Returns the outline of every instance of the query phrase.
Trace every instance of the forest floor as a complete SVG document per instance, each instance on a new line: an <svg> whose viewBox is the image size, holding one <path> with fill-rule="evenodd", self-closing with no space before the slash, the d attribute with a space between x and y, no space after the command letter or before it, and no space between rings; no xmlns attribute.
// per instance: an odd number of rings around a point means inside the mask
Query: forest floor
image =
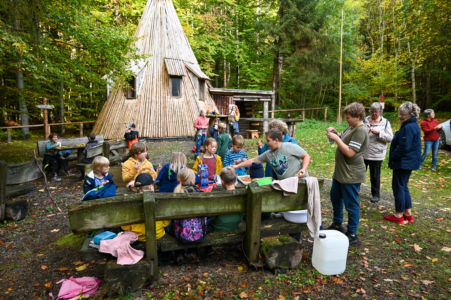
<svg viewBox="0 0 451 300"><path fill-rule="evenodd" d="M240 245L213 248L213 253L197 264L188 263L179 265L170 259L160 262L161 280L141 290L117 296L122 299L174 299L183 298L206 299L285 299L360 298L369 299L394 298L447 299L451 297L450 285L451 279L450 249L451 152L440 149L438 172L431 172L429 159L423 169L413 173L410 184L413 201L415 224L399 225L384 221L381 216L393 213L393 197L390 190L391 174L384 161L382 176L382 200L376 204L370 203L370 187L364 183L360 192L361 218L358 234L361 242L360 246L350 246L346 271L338 276L323 276L311 266L312 242L305 228L302 233L303 259L298 269L275 274L267 269L255 269L248 267ZM26 199L29 203L28 217L18 222L6 221L0 225L0 299L47 299L50 291L56 296L60 286L56 282L63 278L87 276L95 276L101 279L105 260L82 262L76 236L71 235L67 214L67 207L78 202L82 195L82 182L75 177L66 177L60 182L50 182L51 194L62 211L57 210L43 190L43 180L34 181L37 190L17 198ZM298 126L296 138L314 159L309 169L310 175L325 178L325 183L321 191L323 223L327 227L330 223L332 212L328 193L334 164L335 145L329 145L326 138L319 139L330 124L321 122L306 122ZM171 151L185 151L192 159L191 142L175 142L150 145L149 159L156 164L167 160ZM250 157L255 156L255 141L246 141L246 149ZM97 298L106 298L107 290L101 285Z"/></svg>

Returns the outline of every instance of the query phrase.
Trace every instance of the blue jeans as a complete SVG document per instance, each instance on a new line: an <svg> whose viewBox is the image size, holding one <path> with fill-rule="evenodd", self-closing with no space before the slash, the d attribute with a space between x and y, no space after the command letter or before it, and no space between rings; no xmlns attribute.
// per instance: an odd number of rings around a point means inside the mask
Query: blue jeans
<svg viewBox="0 0 451 300"><path fill-rule="evenodd" d="M348 233L352 234L356 234L360 218L360 210L359 199L360 183L354 184L344 184L339 182L335 179L333 179L331 188L330 192L330 196L333 207L333 224L341 225L343 221L343 206L345 207L348 213L348 224L347 229Z"/></svg>
<svg viewBox="0 0 451 300"><path fill-rule="evenodd" d="M199 154L201 145L203 145L205 142L206 138L206 134L203 134L199 137L198 137L196 145L195 156L196 158Z"/></svg>
<svg viewBox="0 0 451 300"><path fill-rule="evenodd" d="M421 165L423 165L425 159L429 154L431 151L432 149L432 167L436 167L438 158L439 139L435 141L429 141L425 140L424 143L424 151L421 158Z"/></svg>
<svg viewBox="0 0 451 300"><path fill-rule="evenodd" d="M408 188L408 184L409 180L412 170L394 169L392 177L392 188L395 200L395 209L397 213L402 213L407 209L411 209L412 205L410 193Z"/></svg>

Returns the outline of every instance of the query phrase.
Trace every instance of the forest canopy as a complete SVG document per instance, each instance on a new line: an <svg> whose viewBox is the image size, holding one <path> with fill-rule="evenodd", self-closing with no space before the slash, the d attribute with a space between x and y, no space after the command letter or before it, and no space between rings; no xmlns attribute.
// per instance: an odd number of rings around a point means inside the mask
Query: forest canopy
<svg viewBox="0 0 451 300"><path fill-rule="evenodd" d="M368 105L384 96L387 109L392 110L404 101L413 101L423 107L451 111L450 90L451 83L450 64L450 3L444 0L245 0L174 0L174 4L180 21L202 69L210 77L213 87L275 90L277 94L276 106L287 108L329 106L333 111L338 105L341 18L343 13L343 104L358 101ZM146 0L7 0L0 3L0 75L1 119L27 123L42 123L41 112L35 105L42 104L44 98L56 107L50 116L53 121L95 120L106 98L106 78L125 83L129 61L135 58L133 46L134 32L145 7Z"/></svg>

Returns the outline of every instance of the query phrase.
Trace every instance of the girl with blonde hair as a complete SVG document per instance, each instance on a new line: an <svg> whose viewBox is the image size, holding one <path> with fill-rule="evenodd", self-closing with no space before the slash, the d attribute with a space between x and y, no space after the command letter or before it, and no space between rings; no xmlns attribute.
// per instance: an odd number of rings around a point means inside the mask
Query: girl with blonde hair
<svg viewBox="0 0 451 300"><path fill-rule="evenodd" d="M180 171L186 167L186 157L184 153L180 152L173 152L170 162L164 165L158 174L156 181L156 185L160 187L158 192L167 193L172 193L178 184L177 176Z"/></svg>

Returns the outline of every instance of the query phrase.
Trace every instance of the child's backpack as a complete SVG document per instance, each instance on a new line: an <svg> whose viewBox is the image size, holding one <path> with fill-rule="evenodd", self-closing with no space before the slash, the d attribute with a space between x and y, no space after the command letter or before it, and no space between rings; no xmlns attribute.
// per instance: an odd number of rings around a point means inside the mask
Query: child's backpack
<svg viewBox="0 0 451 300"><path fill-rule="evenodd" d="M197 217L195 218L177 219L173 220L173 229L175 237L182 242L189 243L201 242L205 237L207 233L207 217Z"/></svg>

